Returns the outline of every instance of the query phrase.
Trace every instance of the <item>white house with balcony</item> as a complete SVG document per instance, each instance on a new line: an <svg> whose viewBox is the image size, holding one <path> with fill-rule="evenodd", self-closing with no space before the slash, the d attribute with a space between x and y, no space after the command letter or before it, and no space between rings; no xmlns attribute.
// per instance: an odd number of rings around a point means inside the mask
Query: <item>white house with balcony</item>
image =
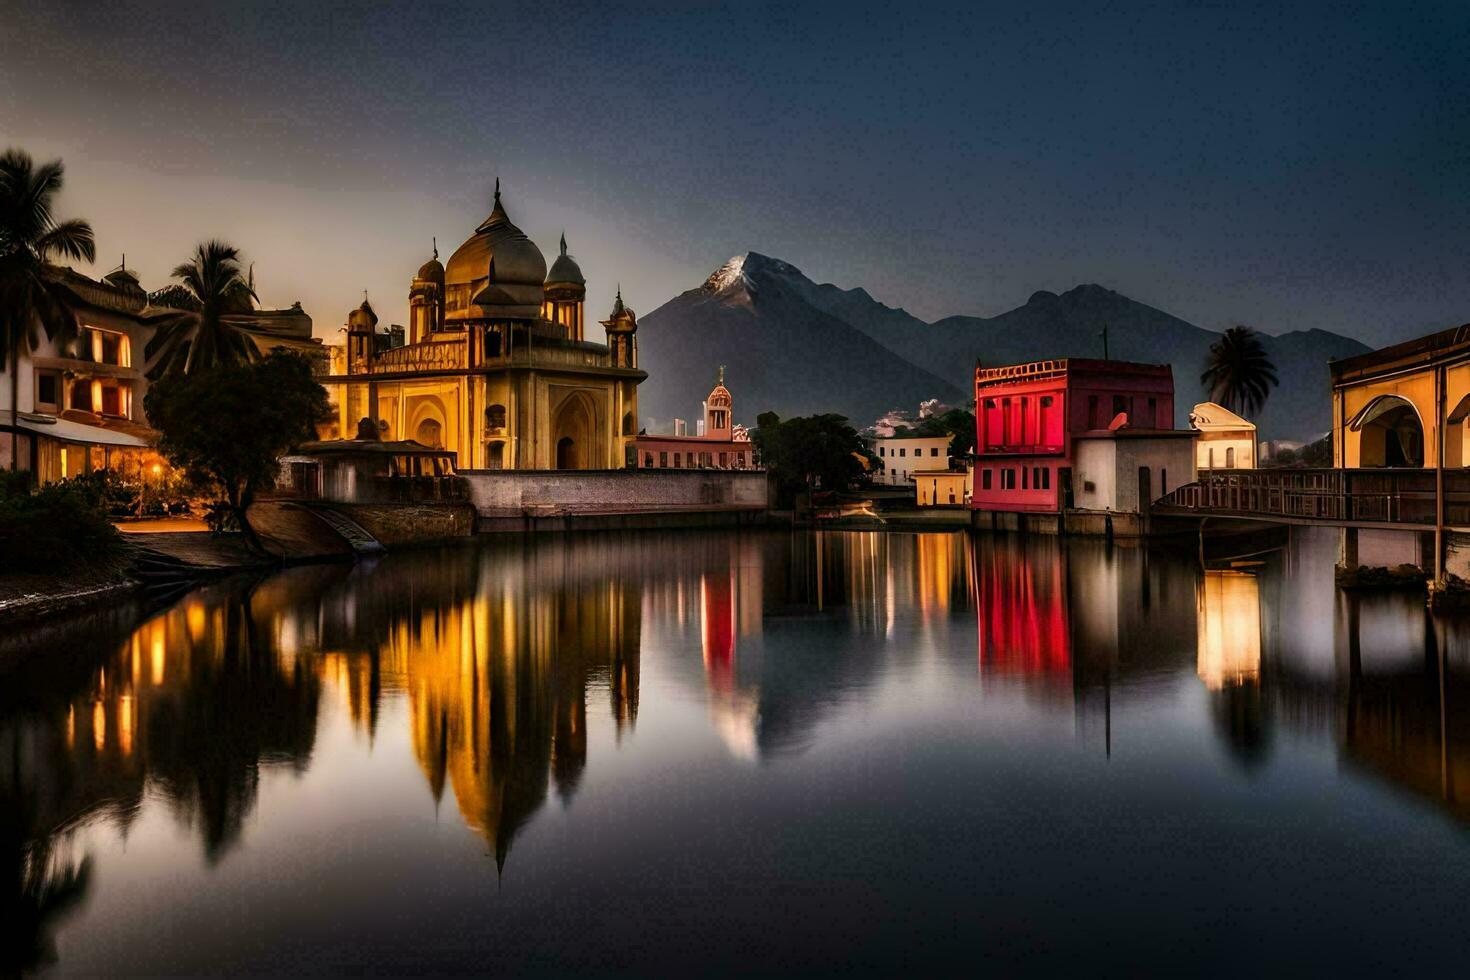
<svg viewBox="0 0 1470 980"><path fill-rule="evenodd" d="M77 341L63 349L43 334L39 347L20 356L16 376L12 376L8 358L0 370L0 468L12 467L12 444L19 469L33 472L40 484L107 467L135 477L158 459L152 448L157 434L148 426L143 408L148 385L143 354L157 323L178 311L150 305L149 298L132 272L119 268L98 281L66 268L50 268L47 274L64 290L81 323ZM326 352L311 336L311 320L298 306L288 310L260 310L245 315L249 322L241 327L261 352L286 345L307 354ZM16 397L16 414L11 413L12 389Z"/></svg>

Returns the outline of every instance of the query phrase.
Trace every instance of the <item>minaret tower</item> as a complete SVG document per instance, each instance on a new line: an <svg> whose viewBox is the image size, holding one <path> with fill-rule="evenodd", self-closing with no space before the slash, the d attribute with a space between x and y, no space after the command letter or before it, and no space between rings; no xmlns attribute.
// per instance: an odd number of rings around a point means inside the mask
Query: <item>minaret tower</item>
<svg viewBox="0 0 1470 980"><path fill-rule="evenodd" d="M619 288L613 309L608 319L601 322L607 333L608 343L612 356L611 367L637 368L637 347L636 338L637 324L635 312L623 304Z"/></svg>
<svg viewBox="0 0 1470 980"><path fill-rule="evenodd" d="M367 372L375 354L376 330L378 319L364 292L364 299L359 307L349 313L346 326L347 338L347 374L363 374Z"/></svg>
<svg viewBox="0 0 1470 980"><path fill-rule="evenodd" d="M584 341L584 322L585 280L578 265L569 253L565 233L560 240L560 253L548 272L544 287L543 317L564 327L568 339Z"/></svg>
<svg viewBox="0 0 1470 980"><path fill-rule="evenodd" d="M444 329L445 270L438 257L437 240L433 239L433 257L420 267L412 282L410 293L409 343L421 343L427 341L432 333Z"/></svg>

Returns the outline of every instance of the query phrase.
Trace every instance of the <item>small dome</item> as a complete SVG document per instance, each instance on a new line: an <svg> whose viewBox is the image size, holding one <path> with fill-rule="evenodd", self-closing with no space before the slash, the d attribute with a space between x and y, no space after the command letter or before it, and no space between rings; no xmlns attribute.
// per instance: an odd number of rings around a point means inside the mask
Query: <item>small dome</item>
<svg viewBox="0 0 1470 980"><path fill-rule="evenodd" d="M445 268L438 258L437 242L435 240L432 258L420 267L415 278L419 280L434 282L442 285L445 281Z"/></svg>
<svg viewBox="0 0 1470 980"><path fill-rule="evenodd" d="M359 328L369 331L374 330L378 321L377 317L366 296L360 306L349 314L348 321L349 328Z"/></svg>
<svg viewBox="0 0 1470 980"><path fill-rule="evenodd" d="M585 279L576 261L568 254L566 241L564 233L560 243L560 254L552 265L546 279L546 285L561 284L567 284L585 286Z"/></svg>

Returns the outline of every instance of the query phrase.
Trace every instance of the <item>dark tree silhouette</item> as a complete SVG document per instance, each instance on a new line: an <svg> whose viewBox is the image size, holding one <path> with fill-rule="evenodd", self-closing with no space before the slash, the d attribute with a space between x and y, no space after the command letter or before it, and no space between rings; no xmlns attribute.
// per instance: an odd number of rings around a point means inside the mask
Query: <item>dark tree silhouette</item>
<svg viewBox="0 0 1470 980"><path fill-rule="evenodd" d="M79 331L78 318L61 286L44 274L49 261L59 257L90 261L95 257L93 233L89 223L79 220L57 221L52 211L53 198L62 188L64 167L59 160L36 166L29 155L15 148L0 155L0 356L8 360L11 379L18 379L20 355L38 348L42 332L61 349L73 343ZM10 401L11 421L11 469L18 469L18 439L16 419L18 408L18 384L11 384Z"/></svg>
<svg viewBox="0 0 1470 980"><path fill-rule="evenodd" d="M1246 416L1258 413L1265 403L1272 388L1278 384L1275 367L1267 355L1258 333L1250 327L1238 325L1227 329L1220 339L1211 345L1201 379L1211 401Z"/></svg>
<svg viewBox="0 0 1470 980"><path fill-rule="evenodd" d="M258 355L254 343L241 329L240 315L253 311L255 295L242 273L238 249L217 239L200 244L191 260L174 268L172 276L181 281L151 295L151 301L177 309L159 322L155 335L145 347L145 355L151 363L149 377L157 378L167 374L185 374L254 361Z"/></svg>
<svg viewBox="0 0 1470 980"><path fill-rule="evenodd" d="M276 473L279 458L293 446L316 438L316 425L331 414L326 391L314 378L310 362L296 354L278 349L255 363L219 366L186 374L170 372L149 387L145 400L145 413L161 435L158 448L174 465L183 468L193 480L217 486L224 495L248 543L257 550L261 547L245 516L257 490L270 485Z"/></svg>

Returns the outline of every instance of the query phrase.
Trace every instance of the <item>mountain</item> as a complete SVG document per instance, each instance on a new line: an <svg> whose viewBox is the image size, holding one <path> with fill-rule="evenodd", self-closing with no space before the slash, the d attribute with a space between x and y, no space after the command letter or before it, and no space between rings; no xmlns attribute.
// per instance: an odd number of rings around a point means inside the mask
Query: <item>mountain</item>
<svg viewBox="0 0 1470 980"><path fill-rule="evenodd" d="M1108 353L1115 358L1173 365L1176 394L1176 425L1185 425L1189 408L1206 397L1198 381L1209 347L1221 335L1095 284L1080 285L1064 293L1037 292L1022 306L990 318L953 316L930 323L879 302L864 291L814 283L791 264L752 253L731 260L699 289L685 293L642 320L639 346L652 377L639 394L643 407L665 404L666 392L679 384L665 377L665 334L684 337L679 367L699 366L694 409L707 391L711 364L737 342L775 352L795 343L814 325L821 324L823 334L801 348L817 360L837 362L837 375L820 379L797 359L794 373L783 370L781 383L746 391L747 377L771 369L757 358L733 378L739 418L748 422L769 406L786 416L841 404L854 421L865 425L888 407L914 407L925 396L963 405L971 399L974 361L997 365L1048 357L1102 355L1102 325L1108 328ZM1261 337L1281 380L1257 421L1262 438L1314 439L1330 428L1329 360L1368 351L1361 342L1325 331L1311 330ZM737 339L706 327L702 318L711 307L743 310ZM855 333L882 348L876 356L868 347L848 361L849 335ZM901 366L913 369L899 386L893 382ZM929 394L912 397L929 380ZM707 338L705 343L689 343L691 335Z"/></svg>
<svg viewBox="0 0 1470 980"><path fill-rule="evenodd" d="M753 426L757 414L773 409L784 417L837 411L861 428L894 406L916 406L920 401L937 397L952 403L967 401L966 386L947 381L898 355L861 330L812 303L803 294L804 275L786 263L752 254L731 259L697 288L686 291L640 319L638 334L640 364L651 376L639 391L641 422L662 425L672 418L697 419L721 364L735 399L736 420Z"/></svg>

